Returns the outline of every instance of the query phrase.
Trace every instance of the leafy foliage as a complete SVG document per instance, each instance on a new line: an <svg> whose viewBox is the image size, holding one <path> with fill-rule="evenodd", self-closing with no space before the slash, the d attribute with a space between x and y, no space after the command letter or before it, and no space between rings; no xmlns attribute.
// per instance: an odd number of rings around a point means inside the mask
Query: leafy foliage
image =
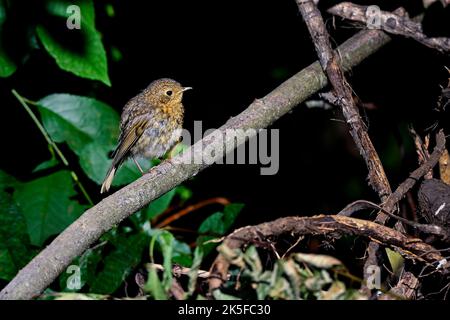
<svg viewBox="0 0 450 320"><path fill-rule="evenodd" d="M49 169L54 167L58 165L59 162L58 161L55 157L52 157L52 158L48 160L43 162L38 165L33 169L33 173Z"/></svg>
<svg viewBox="0 0 450 320"><path fill-rule="evenodd" d="M17 179L0 170L0 279L11 280L18 270L24 266L34 254L33 250L30 247L30 239L27 230L25 217L13 198L12 190L21 184Z"/></svg>
<svg viewBox="0 0 450 320"><path fill-rule="evenodd" d="M109 106L94 99L66 94L53 94L38 101L38 107L42 120L44 126L53 141L60 143L65 141L69 146L80 158L80 164L88 176L94 181L100 184L107 170L108 163L107 154L114 147L119 128L119 118L116 112Z"/></svg>
<svg viewBox="0 0 450 320"><path fill-rule="evenodd" d="M129 273L141 260L141 256L145 247L148 242L148 237L144 234L136 234L127 238L123 237L119 238L118 242L114 251L107 255L104 262L104 268L96 276L92 283L90 290L92 293L107 294L111 294L117 290L121 285L123 281Z"/></svg>
<svg viewBox="0 0 450 320"><path fill-rule="evenodd" d="M203 257L203 251L201 247L196 247L191 268L189 275L188 294L190 296L194 293L198 277L198 273L200 268Z"/></svg>
<svg viewBox="0 0 450 320"><path fill-rule="evenodd" d="M109 86L111 85L107 72L107 67L106 54L102 44L100 34L95 27L94 5L92 0L67 1L53 0L46 0L46 6L49 15L49 19L37 25L36 32L43 45L49 54L53 57L60 68L73 73L78 76L90 79L99 80ZM80 24L80 29L58 28L52 28L52 24L59 24L64 26L68 17L67 8L74 4L79 6L81 15ZM59 41L62 39L66 41Z"/></svg>
<svg viewBox="0 0 450 320"><path fill-rule="evenodd" d="M0 77L10 77L17 69L17 62L22 60L29 55L32 50L38 48L42 45L43 49L54 58L58 66L63 70L71 72L80 77L100 81L109 86L111 85L108 74L106 53L102 43L100 32L95 28L95 14L93 0L62 1L58 0L44 0L30 4L26 11L19 4L0 1ZM31 19L28 15L28 11L38 11L44 14L38 16L37 20ZM73 19L79 21L79 28L69 28L67 23ZM15 32L14 40L7 38L5 34ZM18 30L17 19L25 24L18 29L22 28L26 30ZM74 5L78 7L79 11L71 11ZM26 42L26 51L22 48ZM10 50L6 48L15 48Z"/></svg>
<svg viewBox="0 0 450 320"><path fill-rule="evenodd" d="M0 192L0 273L0 279L11 280L18 270L24 266L31 257L32 253L29 248L30 240L26 230L26 222L22 213L15 203L11 195L2 189Z"/></svg>
<svg viewBox="0 0 450 320"><path fill-rule="evenodd" d="M152 265L149 266L149 279L145 287L146 290L150 292L153 297L158 300L163 299L167 299L169 290L172 284L172 263L173 247L174 237L170 232L166 231L157 231L153 236L150 243L150 255L151 261L154 261L153 254L154 256L154 247L157 240L163 257L163 268L164 266L163 278L161 281L157 275L155 267Z"/></svg>
<svg viewBox="0 0 450 320"><path fill-rule="evenodd" d="M227 284L226 292L222 292L217 289L214 295L216 299L227 297L229 299L237 299L241 297L250 297L255 296L259 299L293 300L304 299L330 300L355 299L363 298L356 290L347 288L344 282L333 276L333 272L346 269L340 261L330 256L310 254L294 254L287 258L277 260L271 269L264 269L255 246L249 246L245 252L240 249L231 249L223 245L218 248L228 261L238 268L240 276ZM242 288L236 293L232 288L237 286Z"/></svg>
<svg viewBox="0 0 450 320"><path fill-rule="evenodd" d="M95 99L95 90L91 90L92 97L61 93L49 94L35 103L14 93L44 135L49 145L50 157L39 159L41 163L27 173L29 178L22 182L0 170L0 279L10 281L19 270L55 236L62 231L86 210L91 202L86 190L98 189L111 163L110 153L116 147L120 120L118 112L105 103ZM192 198L192 192L187 186L177 186L151 203L121 224L101 237L100 242L72 261L71 265L45 293L43 297L50 299L104 299L111 295L127 293L128 284L137 294L156 299L170 299L174 276L172 270L174 264L190 268L188 284L184 294L186 298L196 296L198 275L203 259L216 245L203 243L225 234L230 228L244 205L231 204L210 216L201 224L195 250L188 244L189 238L168 231L152 228L152 224L173 209L181 208ZM42 0L31 4L26 12L15 2L0 1L0 77L9 77L37 50L47 53L61 70L70 72L78 77L100 81L109 86L106 52L103 46L100 33L95 26L95 13L93 0ZM142 175L132 161L126 161L119 169L113 182L114 186L126 185ZM71 5L79 6L81 15L80 29L67 27L66 23L76 11L68 10ZM146 170L159 161L142 161L141 166ZM13 33L18 26L13 42L4 35ZM183 145L178 145L173 154L183 151ZM35 17L27 12L39 11ZM163 271L154 267L162 264ZM63 143L69 147L59 149ZM73 159L77 159L79 163L74 165ZM77 174L80 169L85 175ZM84 188L85 183L91 187ZM117 52L111 54L117 57Z"/></svg>
<svg viewBox="0 0 450 320"><path fill-rule="evenodd" d="M14 198L18 205L24 213L27 225L28 234L33 245L41 246L48 237L59 233L72 222L84 211L86 207L71 199L76 193L73 187L70 173L66 171L61 171L45 177L34 180L30 182L19 185L14 194Z"/></svg>

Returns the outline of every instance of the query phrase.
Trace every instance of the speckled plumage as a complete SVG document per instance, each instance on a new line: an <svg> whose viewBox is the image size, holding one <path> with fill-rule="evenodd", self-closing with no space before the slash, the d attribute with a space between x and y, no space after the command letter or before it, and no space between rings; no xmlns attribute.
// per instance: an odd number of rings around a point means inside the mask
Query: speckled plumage
<svg viewBox="0 0 450 320"><path fill-rule="evenodd" d="M121 118L121 129L118 146L113 155L113 163L106 176L101 189L102 193L108 191L112 182L115 172L124 160L130 156L136 157L155 158L159 158L163 156L176 144L180 137L183 123L184 108L182 104L183 91L191 88L183 88L177 81L167 78L163 78L152 82L148 87L135 97L130 100L124 107Z"/></svg>

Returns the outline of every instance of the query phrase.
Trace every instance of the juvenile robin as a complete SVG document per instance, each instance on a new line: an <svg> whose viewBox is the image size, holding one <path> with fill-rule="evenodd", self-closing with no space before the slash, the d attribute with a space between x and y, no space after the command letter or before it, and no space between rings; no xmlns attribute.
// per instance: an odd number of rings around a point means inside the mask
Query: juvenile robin
<svg viewBox="0 0 450 320"><path fill-rule="evenodd" d="M101 193L107 192L110 187L117 169L128 157L131 157L141 172L144 173L136 159L138 157L144 157L149 159L160 158L164 156L168 151L172 149L179 140L183 123L184 108L182 102L183 93L192 87L182 87L177 81L167 78L163 78L154 81L138 95L130 100L125 106L121 115L120 128L120 134L117 147L113 154L113 161L111 166L107 173L101 188Z"/></svg>

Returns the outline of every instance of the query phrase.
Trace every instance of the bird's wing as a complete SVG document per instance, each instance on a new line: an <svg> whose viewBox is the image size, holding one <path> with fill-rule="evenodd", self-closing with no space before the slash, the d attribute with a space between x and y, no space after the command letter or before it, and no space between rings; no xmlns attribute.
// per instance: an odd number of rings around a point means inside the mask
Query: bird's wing
<svg viewBox="0 0 450 320"><path fill-rule="evenodd" d="M134 123L127 131L123 131L119 139L119 144L115 151L113 155L114 159L113 160L113 166L118 166L125 158L132 147L133 147L144 132L147 126L148 122L148 118L141 118Z"/></svg>

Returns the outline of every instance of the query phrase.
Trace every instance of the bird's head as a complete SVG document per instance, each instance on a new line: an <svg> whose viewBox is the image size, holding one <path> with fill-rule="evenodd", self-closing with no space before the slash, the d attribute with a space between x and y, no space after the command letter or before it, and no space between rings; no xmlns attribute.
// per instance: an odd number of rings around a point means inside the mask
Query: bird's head
<svg viewBox="0 0 450 320"><path fill-rule="evenodd" d="M144 91L144 96L147 102L151 105L157 107L164 108L175 105L181 103L183 97L183 93L188 90L193 89L190 87L184 87L176 81L168 78L163 78L153 81Z"/></svg>

